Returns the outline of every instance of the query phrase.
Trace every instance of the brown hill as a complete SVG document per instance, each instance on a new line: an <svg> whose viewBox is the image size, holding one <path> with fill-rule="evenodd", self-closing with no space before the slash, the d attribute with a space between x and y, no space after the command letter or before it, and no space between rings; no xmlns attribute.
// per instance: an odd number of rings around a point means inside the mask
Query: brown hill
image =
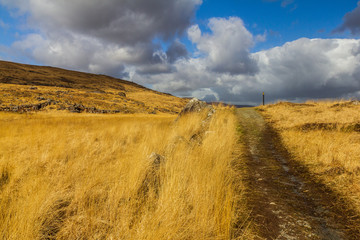
<svg viewBox="0 0 360 240"><path fill-rule="evenodd" d="M108 113L177 113L181 110L188 100L176 97L169 94L158 92L144 87L135 83L103 75L92 74L51 67L38 66L28 65L4 61L0 61L0 111L25 112L55 110L63 110L75 112Z"/></svg>

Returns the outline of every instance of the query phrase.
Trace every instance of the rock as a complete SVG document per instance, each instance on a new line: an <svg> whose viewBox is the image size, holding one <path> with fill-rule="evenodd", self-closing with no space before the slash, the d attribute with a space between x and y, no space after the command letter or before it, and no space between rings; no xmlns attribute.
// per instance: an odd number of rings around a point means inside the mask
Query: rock
<svg viewBox="0 0 360 240"><path fill-rule="evenodd" d="M126 97L126 94L123 92L119 92L118 95L122 97Z"/></svg>
<svg viewBox="0 0 360 240"><path fill-rule="evenodd" d="M104 91L99 89L97 90L90 92L92 93L103 94L107 92Z"/></svg>
<svg viewBox="0 0 360 240"><path fill-rule="evenodd" d="M182 110L180 113L180 115L182 115L191 112L200 112L204 109L208 107L208 105L203 101L198 100L200 99L194 98L190 100Z"/></svg>
<svg viewBox="0 0 360 240"><path fill-rule="evenodd" d="M85 107L83 105L79 104L74 104L74 105L69 107L70 112L79 113L83 112L85 109Z"/></svg>
<svg viewBox="0 0 360 240"><path fill-rule="evenodd" d="M189 113L198 113L204 110L207 110L207 116L205 120L204 121L208 122L208 121L212 116L215 112L215 110L212 106L207 104L206 102L198 100L197 98L192 98L181 111L179 114L178 118L176 120L183 115Z"/></svg>
<svg viewBox="0 0 360 240"><path fill-rule="evenodd" d="M39 88L35 87L31 87L28 89L33 90L37 90Z"/></svg>
<svg viewBox="0 0 360 240"><path fill-rule="evenodd" d="M161 155L154 152L152 152L149 157L149 161L151 162L153 168L154 167L155 169L159 169L160 165L164 163L166 158Z"/></svg>

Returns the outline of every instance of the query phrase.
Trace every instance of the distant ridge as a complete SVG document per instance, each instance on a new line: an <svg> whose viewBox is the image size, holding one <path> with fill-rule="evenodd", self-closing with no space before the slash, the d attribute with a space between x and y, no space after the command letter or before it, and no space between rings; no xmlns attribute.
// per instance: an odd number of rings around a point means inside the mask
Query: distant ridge
<svg viewBox="0 0 360 240"><path fill-rule="evenodd" d="M208 104L217 105L221 104L225 106L233 106L237 108L242 108L251 107L255 107L252 105L239 105L226 103L220 102L207 102Z"/></svg>
<svg viewBox="0 0 360 240"><path fill-rule="evenodd" d="M156 91L147 88L136 83L103 75L86 73L47 66L39 66L23 64L5 61L0 61L0 111L23 112L43 111L52 110L79 112L102 113L171 113L176 115L189 100L176 97L169 94Z"/></svg>

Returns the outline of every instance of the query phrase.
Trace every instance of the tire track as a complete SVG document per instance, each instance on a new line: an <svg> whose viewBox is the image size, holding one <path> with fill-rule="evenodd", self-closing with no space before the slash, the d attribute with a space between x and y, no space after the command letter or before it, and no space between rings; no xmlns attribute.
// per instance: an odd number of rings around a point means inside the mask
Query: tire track
<svg viewBox="0 0 360 240"><path fill-rule="evenodd" d="M243 141L248 150L246 163L247 173L246 177L248 206L252 211L251 218L257 229L259 235L256 239L275 239L280 240L287 239L291 240L306 239L327 239L331 240L346 239L360 239L359 233L352 230L347 222L355 213L350 209L346 209L346 204L337 207L338 198L336 194L312 177L305 168L292 160L281 143L275 131L267 125L262 116L255 110L251 108L237 109Z"/></svg>

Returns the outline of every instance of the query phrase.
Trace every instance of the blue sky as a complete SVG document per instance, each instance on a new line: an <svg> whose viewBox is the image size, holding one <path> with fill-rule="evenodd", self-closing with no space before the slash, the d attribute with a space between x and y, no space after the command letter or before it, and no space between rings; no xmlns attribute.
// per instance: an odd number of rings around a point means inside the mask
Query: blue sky
<svg viewBox="0 0 360 240"><path fill-rule="evenodd" d="M105 74L136 82L154 89L171 93L178 96L193 96L210 101L214 100L242 104L258 104L259 95L264 90L271 101L283 100L296 101L323 98L360 98L360 5L358 0L319 0L315 1L305 0L137 0L130 1L122 0L85 1L0 0L0 59L32 64L47 65L82 71Z"/></svg>
<svg viewBox="0 0 360 240"><path fill-rule="evenodd" d="M204 0L196 15L196 20L203 28L209 18L216 17L238 16L244 21L247 28L254 34L267 34L267 41L257 44L251 51L264 50L273 47L282 45L286 42L295 40L302 37L313 38L335 38L337 37L344 38L353 37L346 33L331 33L335 28L342 23L344 15L354 9L357 5L358 0L318 0L278 1L252 0L224 0L220 1L208 0Z"/></svg>

